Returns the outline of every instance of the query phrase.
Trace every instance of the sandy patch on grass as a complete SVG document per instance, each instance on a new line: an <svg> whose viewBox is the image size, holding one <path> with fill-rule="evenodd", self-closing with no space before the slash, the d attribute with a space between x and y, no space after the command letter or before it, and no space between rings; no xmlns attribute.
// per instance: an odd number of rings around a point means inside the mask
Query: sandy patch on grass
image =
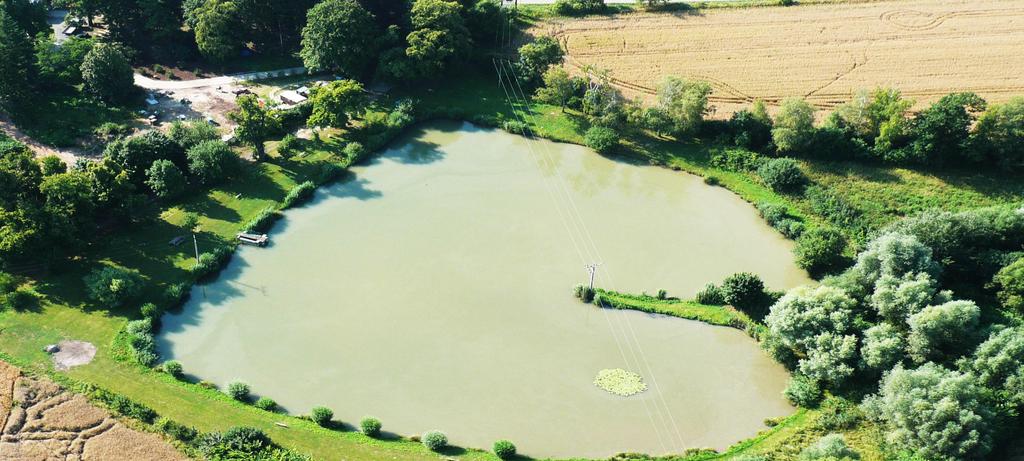
<svg viewBox="0 0 1024 461"><path fill-rule="evenodd" d="M96 347L90 343L84 341L70 340L65 340L58 343L59 351L53 354L52 358L56 370L65 371L72 367L87 364L91 362L95 356L96 352Z"/></svg>

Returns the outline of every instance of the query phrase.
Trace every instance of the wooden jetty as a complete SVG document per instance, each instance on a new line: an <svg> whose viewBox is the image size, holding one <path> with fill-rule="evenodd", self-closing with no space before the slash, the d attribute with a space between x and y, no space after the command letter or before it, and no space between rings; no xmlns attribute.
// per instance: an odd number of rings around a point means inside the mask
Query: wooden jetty
<svg viewBox="0 0 1024 461"><path fill-rule="evenodd" d="M239 241L244 244L259 246L265 246L269 239L266 234L261 234L239 233L237 237Z"/></svg>

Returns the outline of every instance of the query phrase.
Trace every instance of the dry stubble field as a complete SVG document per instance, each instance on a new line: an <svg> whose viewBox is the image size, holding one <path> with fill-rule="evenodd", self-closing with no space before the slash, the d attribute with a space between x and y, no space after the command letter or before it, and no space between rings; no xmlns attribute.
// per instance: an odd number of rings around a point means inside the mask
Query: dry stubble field
<svg viewBox="0 0 1024 461"><path fill-rule="evenodd" d="M913 0L903 1L756 8L714 9L702 11L551 20L535 27L532 33L556 35L567 50L569 65L578 68L588 64L609 70L614 81L629 92L652 95L659 81L669 75L706 80L715 88L711 99L721 117L760 98L773 105L787 97L803 97L819 108L830 108L849 99L857 89L891 85L916 101L917 110L952 91L975 91L991 102L1004 101L1015 95L1024 95L1024 0Z"/></svg>

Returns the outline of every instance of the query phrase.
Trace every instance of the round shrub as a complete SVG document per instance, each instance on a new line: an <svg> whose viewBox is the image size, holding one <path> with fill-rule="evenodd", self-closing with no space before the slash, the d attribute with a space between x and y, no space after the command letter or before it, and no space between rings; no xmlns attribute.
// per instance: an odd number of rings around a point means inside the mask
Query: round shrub
<svg viewBox="0 0 1024 461"><path fill-rule="evenodd" d="M493 445L493 453L501 459L509 459L516 455L517 449L515 445L511 441L505 440L497 440Z"/></svg>
<svg viewBox="0 0 1024 461"><path fill-rule="evenodd" d="M371 437L375 437L379 436L382 428L382 424L377 418L371 417L364 417L360 422L360 429L363 434Z"/></svg>
<svg viewBox="0 0 1024 461"><path fill-rule="evenodd" d="M328 425L332 419L334 414L332 410L326 407L321 406L317 406L311 410L310 419L314 422L320 426L324 427Z"/></svg>
<svg viewBox="0 0 1024 461"><path fill-rule="evenodd" d="M587 146L602 154L610 153L615 148L619 141L619 136L615 131L610 128L598 126L595 126L588 129L584 136L584 140Z"/></svg>
<svg viewBox="0 0 1024 461"><path fill-rule="evenodd" d="M140 312L144 317L152 319L158 319L163 313L161 309L156 305L152 303L146 303L141 306Z"/></svg>
<svg viewBox="0 0 1024 461"><path fill-rule="evenodd" d="M794 192L799 191L807 184L808 180L795 160L787 158L778 158L766 161L758 168L757 172L766 185L776 192Z"/></svg>
<svg viewBox="0 0 1024 461"><path fill-rule="evenodd" d="M421 439L424 446L433 451L437 451L447 446L448 442L447 436L442 432L434 430L436 431L429 431L424 434Z"/></svg>
<svg viewBox="0 0 1024 461"><path fill-rule="evenodd" d="M696 293L695 300L698 303L708 305L721 305L725 303L724 294L721 289L712 283L708 283L705 287Z"/></svg>
<svg viewBox="0 0 1024 461"><path fill-rule="evenodd" d="M162 370L173 377L180 379L183 374L183 368L182 364L178 361L174 360L168 360L163 363L161 367Z"/></svg>
<svg viewBox="0 0 1024 461"><path fill-rule="evenodd" d="M292 134L286 134L278 145L278 154L284 159L289 159L295 155L296 151L300 149L301 140Z"/></svg>
<svg viewBox="0 0 1024 461"><path fill-rule="evenodd" d="M365 150L362 144L357 142L351 142L346 145L343 150L343 153L346 158L352 161L356 161L365 155Z"/></svg>
<svg viewBox="0 0 1024 461"><path fill-rule="evenodd" d="M847 244L846 239L839 231L831 228L813 228L804 232L797 241L795 250L797 264L813 275L817 275L838 269L843 265L846 259L843 253Z"/></svg>
<svg viewBox="0 0 1024 461"><path fill-rule="evenodd" d="M254 406L260 409L267 411L274 411L277 407L277 403L273 399L266 397L261 397L255 402Z"/></svg>
<svg viewBox="0 0 1024 461"><path fill-rule="evenodd" d="M247 399L249 395L250 391L250 387L247 383L240 381L233 381L228 384L226 389L226 393L234 399L239 401L243 401Z"/></svg>
<svg viewBox="0 0 1024 461"><path fill-rule="evenodd" d="M801 407L812 408L818 405L822 397L822 391L818 383L811 379L801 375L794 375L790 380L786 388L783 392L784 396L793 404Z"/></svg>
<svg viewBox="0 0 1024 461"><path fill-rule="evenodd" d="M148 318L145 319L133 320L128 322L125 327L125 332L133 336L138 336L152 333L152 321Z"/></svg>
<svg viewBox="0 0 1024 461"><path fill-rule="evenodd" d="M105 266L94 270L83 278L90 299L107 307L116 307L133 298L139 294L144 286L142 275L136 271L112 266Z"/></svg>
<svg viewBox="0 0 1024 461"><path fill-rule="evenodd" d="M776 229L786 237L790 239L797 239L804 233L805 225L800 221L791 218L787 218L778 222L775 226Z"/></svg>
<svg viewBox="0 0 1024 461"><path fill-rule="evenodd" d="M750 273L744 272L734 274L726 278L722 283L721 288L724 301L729 304L737 308L745 311L754 310L763 303L764 297L764 285L761 279L757 275Z"/></svg>

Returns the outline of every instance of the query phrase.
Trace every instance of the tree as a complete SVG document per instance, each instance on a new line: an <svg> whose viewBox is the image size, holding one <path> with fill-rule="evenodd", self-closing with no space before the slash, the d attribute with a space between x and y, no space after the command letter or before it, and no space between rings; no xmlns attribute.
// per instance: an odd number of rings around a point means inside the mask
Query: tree
<svg viewBox="0 0 1024 461"><path fill-rule="evenodd" d="M984 159L997 165L1004 170L1018 170L1024 167L1024 97L1016 97L1005 103L991 106L985 113L980 116L974 130L975 145Z"/></svg>
<svg viewBox="0 0 1024 461"><path fill-rule="evenodd" d="M118 102L126 100L128 96L132 95L134 87L134 77L132 68L124 54L117 45L106 43L98 43L85 55L81 67L82 76L86 89L107 102Z"/></svg>
<svg viewBox="0 0 1024 461"><path fill-rule="evenodd" d="M928 273L920 272L918 273L907 273L901 276L895 276L887 274L880 277L875 284L874 291L868 300L869 304L876 312L879 318L903 329L908 328L907 321L909 317L919 312L930 304L940 300L937 283Z"/></svg>
<svg viewBox="0 0 1024 461"><path fill-rule="evenodd" d="M708 82L687 80L676 77L668 76L657 89L658 106L672 123L673 131L679 135L693 135L699 130L704 116L707 112L708 95L712 92Z"/></svg>
<svg viewBox="0 0 1024 461"><path fill-rule="evenodd" d="M253 147L254 151L254 156L257 160L263 157L264 151L264 143L274 129L276 122L266 105L254 95L245 95L237 98L238 109L234 112L230 113L229 117L238 124L235 133L239 139Z"/></svg>
<svg viewBox="0 0 1024 461"><path fill-rule="evenodd" d="M184 151L179 145L161 132L156 130L149 130L138 135L115 141L107 145L104 151L104 157L120 166L127 174L132 184L140 188L146 183L146 172L155 160L169 160L179 165L185 165Z"/></svg>
<svg viewBox="0 0 1024 461"><path fill-rule="evenodd" d="M92 223L94 206L89 175L83 172L73 171L73 172L57 174L44 178L40 186L40 190L43 196L46 210L53 217L67 224L70 232L76 232L85 228L87 224Z"/></svg>
<svg viewBox="0 0 1024 461"><path fill-rule="evenodd" d="M1024 256L1001 269L994 278L994 282L999 289L998 294L998 298L1000 302L1005 308L1015 310L1019 312L1024 312Z"/></svg>
<svg viewBox="0 0 1024 461"><path fill-rule="evenodd" d="M771 132L773 123L762 100L757 100L750 110L744 109L733 114L729 121L729 126L734 143L738 146L758 152L767 153L772 146L772 136Z"/></svg>
<svg viewBox="0 0 1024 461"><path fill-rule="evenodd" d="M461 13L461 6L457 1L437 0L415 0L410 13L410 19L413 30L406 38L408 44L405 54L411 63L411 69L417 76L424 77L440 74L448 64L466 55L470 49L471 43L468 30L465 26Z"/></svg>
<svg viewBox="0 0 1024 461"><path fill-rule="evenodd" d="M903 332L891 324L887 323L881 323L865 330L863 344L861 348L861 357L867 368L879 372L887 371L904 360L906 356L905 348L906 338Z"/></svg>
<svg viewBox="0 0 1024 461"><path fill-rule="evenodd" d="M995 391L999 401L1006 402L1019 408L1024 405L1024 327L998 329L992 333L987 340L978 346L970 363L969 368L978 378L979 383Z"/></svg>
<svg viewBox="0 0 1024 461"><path fill-rule="evenodd" d="M516 64L516 68L519 73L518 77L525 83L532 83L537 81L552 66L561 63L563 56L563 51L557 40L549 36L542 36L530 43L524 45L519 48L519 59Z"/></svg>
<svg viewBox="0 0 1024 461"><path fill-rule="evenodd" d="M208 0L194 12L195 32L196 43L199 50L204 56L216 62L223 62L233 57L237 56L243 44L238 32L242 25L237 5L229 0Z"/></svg>
<svg viewBox="0 0 1024 461"><path fill-rule="evenodd" d="M48 37L44 38L40 37L35 42L35 54L41 76L49 85L66 85L73 86L82 83L81 65L84 61L85 57L95 44L94 40L89 38L69 37L58 46Z"/></svg>
<svg viewBox="0 0 1024 461"><path fill-rule="evenodd" d="M986 106L985 100L973 93L952 93L945 96L921 113L914 119L911 132L913 137L910 147L912 156L916 162L942 166L957 162L964 163L975 159L970 158L969 139L969 130L975 119L974 113L984 110Z"/></svg>
<svg viewBox="0 0 1024 461"><path fill-rule="evenodd" d="M180 195L186 188L187 182L180 169L172 162L168 160L161 159L153 162L146 174L147 176L146 183L156 196L164 199L174 197Z"/></svg>
<svg viewBox="0 0 1024 461"><path fill-rule="evenodd" d="M758 318L764 315L762 311L765 303L764 282L755 274L744 272L731 275L725 278L720 286L725 302Z"/></svg>
<svg viewBox="0 0 1024 461"><path fill-rule="evenodd" d="M973 301L955 300L935 306L929 306L907 319L910 330L908 337L908 350L911 356L916 362L937 361L958 357L965 354L967 346L975 335L979 324L980 310Z"/></svg>
<svg viewBox="0 0 1024 461"><path fill-rule="evenodd" d="M772 130L772 138L779 152L785 153L794 152L800 152L806 149L812 142L815 130L813 125L815 108L804 100L796 98L790 98L783 101L779 112L774 121L774 126Z"/></svg>
<svg viewBox="0 0 1024 461"><path fill-rule="evenodd" d="M83 278L89 298L108 307L117 307L132 299L140 293L143 287L143 280L141 275L136 271L113 266L103 266L102 268L96 269Z"/></svg>
<svg viewBox="0 0 1024 461"><path fill-rule="evenodd" d="M957 461L981 458L992 449L992 412L982 397L982 390L976 385L972 376L947 369L933 363L928 363L916 369L906 370L899 366L884 376L879 394L868 399L864 405L869 414L883 421L887 426L885 438L898 449L907 450L926 460Z"/></svg>
<svg viewBox="0 0 1024 461"><path fill-rule="evenodd" d="M300 54L305 66L313 70L322 71L326 70L339 72L350 77L360 77L370 64L376 53L376 41L371 38L378 35L373 15L365 9L355 0L323 0L308 11L306 25L302 31L302 47Z"/></svg>
<svg viewBox="0 0 1024 461"><path fill-rule="evenodd" d="M926 273L934 278L940 271L939 265L932 260L932 249L922 243L916 236L900 232L889 232L879 236L868 243L864 251L858 254L857 261L848 274L857 282L861 289L871 290L882 276L889 276L901 278L906 274Z"/></svg>
<svg viewBox="0 0 1024 461"><path fill-rule="evenodd" d="M10 17L29 37L36 37L41 33L50 34L50 27L48 23L48 13L45 3L28 0L0 0L0 12L4 13Z"/></svg>
<svg viewBox="0 0 1024 461"><path fill-rule="evenodd" d="M32 84L35 74L35 63L33 57L33 47L30 38L20 26L4 11L0 9L0 109L15 114L23 113L31 107L33 92Z"/></svg>
<svg viewBox="0 0 1024 461"><path fill-rule="evenodd" d="M309 98L312 106L312 112L308 120L308 125L319 127L327 126L338 128L346 127L351 118L365 110L368 100L363 86L355 80L337 80L315 89Z"/></svg>
<svg viewBox="0 0 1024 461"><path fill-rule="evenodd" d="M816 337L822 333L832 333L844 335L854 327L854 309L857 302L844 291L835 287L823 285L815 287L802 286L789 291L773 305L764 320L771 334L791 349L801 354L816 346Z"/></svg>
<svg viewBox="0 0 1024 461"><path fill-rule="evenodd" d="M801 234L797 241L797 245L795 249L796 261L799 266L812 274L819 275L837 269L847 260L843 253L847 245L846 239L840 231L830 227L813 227Z"/></svg>
<svg viewBox="0 0 1024 461"><path fill-rule="evenodd" d="M798 367L800 373L815 381L837 387L841 386L854 373L857 356L857 337L851 334L841 335L826 331L815 336L807 349L805 358L799 360Z"/></svg>
<svg viewBox="0 0 1024 461"><path fill-rule="evenodd" d="M584 138L585 144L599 153L604 154L612 152L619 142L619 135L613 129L601 126L593 126L586 131Z"/></svg>
<svg viewBox="0 0 1024 461"><path fill-rule="evenodd" d="M563 114L570 99L577 93L578 89L581 85L569 75L567 71L561 67L551 67L542 75L543 86L537 89L535 98L539 101L548 104L559 105Z"/></svg>
<svg viewBox="0 0 1024 461"><path fill-rule="evenodd" d="M53 155L48 155L40 159L40 164L42 168L43 177L67 172L67 164L57 156Z"/></svg>
<svg viewBox="0 0 1024 461"><path fill-rule="evenodd" d="M183 21L182 8L182 0L138 0L138 6L143 18L142 23L148 38L158 44L170 40L174 40L181 29Z"/></svg>
<svg viewBox="0 0 1024 461"><path fill-rule="evenodd" d="M218 131L212 124L208 123L205 120L195 119L187 121L174 121L171 125L168 131L168 137L176 143L185 151L204 141L215 140L219 139L219 135Z"/></svg>
<svg viewBox="0 0 1024 461"><path fill-rule="evenodd" d="M189 173L202 184L207 185L217 184L237 172L239 165L239 159L228 145L218 140L202 142L194 146L187 152L188 165Z"/></svg>

